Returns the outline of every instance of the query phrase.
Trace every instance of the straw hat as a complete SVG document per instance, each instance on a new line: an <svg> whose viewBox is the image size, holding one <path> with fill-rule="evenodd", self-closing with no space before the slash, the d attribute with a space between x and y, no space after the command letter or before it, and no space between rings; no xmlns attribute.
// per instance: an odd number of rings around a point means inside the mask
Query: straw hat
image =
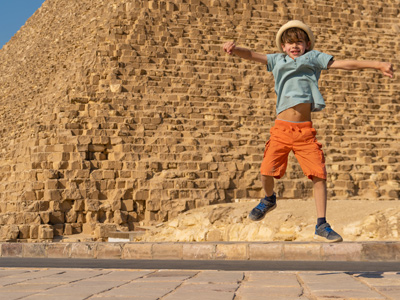
<svg viewBox="0 0 400 300"><path fill-rule="evenodd" d="M298 20L292 20L283 25L279 30L276 36L276 44L278 48L282 53L283 51L281 45L282 44L281 39L281 38L283 34L287 29L294 28L299 28L305 31L308 36L311 43L309 51L313 49L315 43L315 39L313 34L311 28L302 22Z"/></svg>

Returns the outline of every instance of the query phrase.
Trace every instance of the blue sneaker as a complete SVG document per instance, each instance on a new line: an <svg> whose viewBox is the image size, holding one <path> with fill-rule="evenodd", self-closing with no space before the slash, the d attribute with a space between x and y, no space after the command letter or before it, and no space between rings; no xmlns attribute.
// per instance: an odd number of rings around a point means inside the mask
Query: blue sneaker
<svg viewBox="0 0 400 300"><path fill-rule="evenodd" d="M324 223L318 227L316 225L316 228L314 238L315 239L319 241L326 242L332 242L330 243L337 242L342 242L343 240L341 236L332 229L328 223Z"/></svg>
<svg viewBox="0 0 400 300"><path fill-rule="evenodd" d="M260 200L260 203L254 208L252 210L249 215L249 218L254 221L259 221L263 219L267 213L271 211L277 207L276 200L276 196L274 193L271 197L267 197L267 196Z"/></svg>

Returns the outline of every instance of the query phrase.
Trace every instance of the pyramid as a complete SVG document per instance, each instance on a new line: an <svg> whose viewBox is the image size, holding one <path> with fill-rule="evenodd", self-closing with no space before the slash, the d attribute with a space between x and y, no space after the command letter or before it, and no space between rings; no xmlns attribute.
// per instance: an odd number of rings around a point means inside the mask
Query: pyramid
<svg viewBox="0 0 400 300"><path fill-rule="evenodd" d="M275 116L275 98L273 78L263 65L247 62L223 53L221 46L228 39L262 53L275 53L274 35L281 25L291 19L300 19L310 25L316 37L316 49L334 55L336 59L360 59L387 60L399 66L399 10L396 1L357 0L351 5L341 1L308 0L304 1L257 0L233 1L205 0L145 1L110 0L47 0L0 52L0 143L0 240L47 240L58 236L85 233L103 240L113 230L127 231L168 220L187 210L208 205L258 198L263 195L258 173L265 143ZM371 70L352 72L330 70L321 76L320 87L327 104L326 110L312 115L327 161L329 199L383 199L400 200L399 83ZM279 198L312 198L312 182L306 179L292 155L287 174L275 184Z"/></svg>

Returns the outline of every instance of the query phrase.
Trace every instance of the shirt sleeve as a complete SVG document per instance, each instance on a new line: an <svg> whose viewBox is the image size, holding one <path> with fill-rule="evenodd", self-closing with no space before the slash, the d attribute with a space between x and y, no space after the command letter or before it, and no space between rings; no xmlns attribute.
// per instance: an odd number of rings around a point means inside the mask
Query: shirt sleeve
<svg viewBox="0 0 400 300"><path fill-rule="evenodd" d="M267 70L270 72L272 72L276 64L278 58L280 54L267 54Z"/></svg>
<svg viewBox="0 0 400 300"><path fill-rule="evenodd" d="M314 51L315 53L314 62L317 67L322 70L327 70L328 64L333 58L333 56L331 55L316 51Z"/></svg>

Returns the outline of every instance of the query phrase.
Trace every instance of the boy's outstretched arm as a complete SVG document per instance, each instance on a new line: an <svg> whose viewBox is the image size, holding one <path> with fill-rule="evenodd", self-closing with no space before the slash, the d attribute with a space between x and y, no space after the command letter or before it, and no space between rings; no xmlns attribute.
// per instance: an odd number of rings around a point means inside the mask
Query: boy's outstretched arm
<svg viewBox="0 0 400 300"><path fill-rule="evenodd" d="M226 42L223 46L223 50L230 55L234 54L241 58L265 64L267 64L267 57L266 55L257 53L251 50L246 48L236 47L235 43L233 42Z"/></svg>
<svg viewBox="0 0 400 300"><path fill-rule="evenodd" d="M383 73L383 75L393 78L393 72L394 74L393 66L392 64L387 62L373 61L368 61L346 60L339 60L337 61L331 60L328 65L328 69L333 69L354 70L358 70L365 69L369 68L379 70Z"/></svg>

